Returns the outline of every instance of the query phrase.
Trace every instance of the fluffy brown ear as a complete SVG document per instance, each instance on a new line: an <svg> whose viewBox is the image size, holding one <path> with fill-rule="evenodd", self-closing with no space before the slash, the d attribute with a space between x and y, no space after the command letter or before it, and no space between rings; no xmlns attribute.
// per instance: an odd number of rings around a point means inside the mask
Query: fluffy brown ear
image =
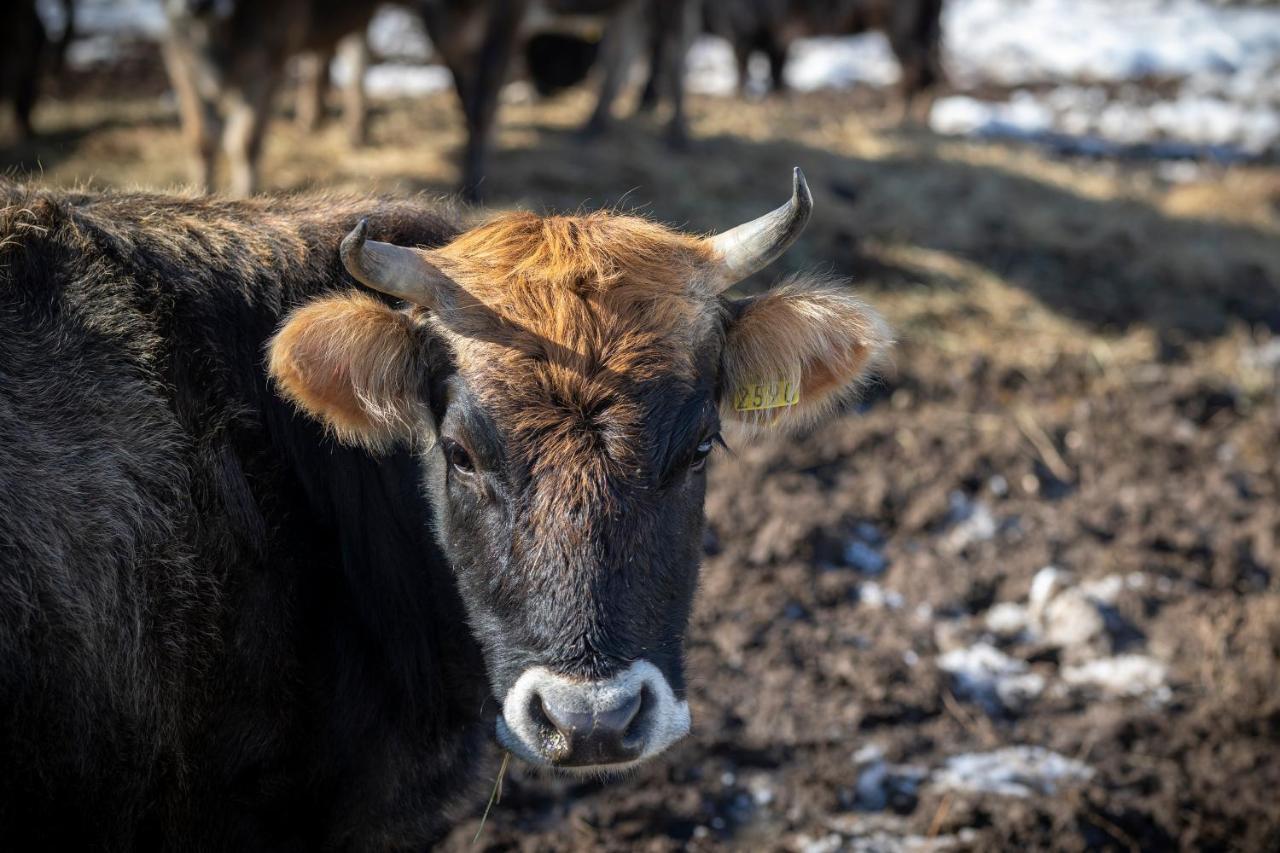
<svg viewBox="0 0 1280 853"><path fill-rule="evenodd" d="M811 424L853 394L891 342L888 329L878 314L853 295L847 287L829 283L809 284L793 281L737 304L738 316L729 325L722 362L721 417L751 426L773 425L797 428Z"/></svg>
<svg viewBox="0 0 1280 853"><path fill-rule="evenodd" d="M313 301L293 312L269 344L269 372L284 395L328 427L341 441L379 451L411 436L426 414L424 402L420 398L421 369L424 357L421 339L410 317L366 295L355 292Z"/></svg>

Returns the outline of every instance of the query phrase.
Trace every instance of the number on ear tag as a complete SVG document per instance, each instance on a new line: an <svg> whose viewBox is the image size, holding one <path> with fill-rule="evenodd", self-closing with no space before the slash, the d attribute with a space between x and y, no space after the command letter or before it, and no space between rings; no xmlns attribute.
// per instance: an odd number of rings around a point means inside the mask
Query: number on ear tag
<svg viewBox="0 0 1280 853"><path fill-rule="evenodd" d="M799 400L799 388L796 382L778 380L770 382L761 382L740 386L733 392L733 408L738 411L755 411L789 407L797 404Z"/></svg>

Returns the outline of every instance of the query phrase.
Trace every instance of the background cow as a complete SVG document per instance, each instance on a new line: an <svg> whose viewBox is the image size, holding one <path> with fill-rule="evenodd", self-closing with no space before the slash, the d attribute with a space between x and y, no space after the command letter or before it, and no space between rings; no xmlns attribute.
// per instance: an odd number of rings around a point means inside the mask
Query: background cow
<svg viewBox="0 0 1280 853"><path fill-rule="evenodd" d="M798 171L791 201L774 212L710 239L609 212L560 218L508 213L470 230L425 204L337 196L229 203L144 195L61 194L0 185L0 699L0 835L20 849L401 849L432 842L475 797L492 739L530 764L601 772L629 767L655 755L688 732L682 645L701 555L706 461L724 425L808 425L846 396L886 343L879 319L843 286L794 283L752 299L730 300L719 294L779 256L809 217L810 197ZM356 291L349 276L399 301Z"/></svg>
<svg viewBox="0 0 1280 853"><path fill-rule="evenodd" d="M745 87L749 79L748 68L751 55L762 52L769 61L769 86L776 91L785 87L784 71L790 46L798 38L823 35L846 35L876 30L884 33L901 65L901 88L906 99L913 100L944 79L940 53L942 0L705 0L703 11L707 31L727 39L733 46L738 66L740 87Z"/></svg>
<svg viewBox="0 0 1280 853"><path fill-rule="evenodd" d="M545 90L576 83L593 59L600 68L600 89L596 107L584 130L594 135L608 128L614 102L629 73L641 35L648 29L665 48L660 57L666 72L655 75L668 82L673 111L668 128L668 138L681 145L687 136L683 102L683 59L693 32L692 0L439 0L420 0L420 8L426 29L453 78L465 119L467 138L463 159L462 189L464 196L476 198L484 175L500 96L513 55L537 32L565 24L565 19L573 19L579 28L586 18L603 36L596 51L576 45L567 64L544 54L547 43L538 41L528 58L534 62L534 77ZM563 49L565 41L553 38L550 47Z"/></svg>
<svg viewBox="0 0 1280 853"><path fill-rule="evenodd" d="M253 193L258 185L258 161L272 103L283 77L286 61L302 53L312 54L305 77L310 94L302 111L318 115L323 89L322 71L344 36L365 29L378 3L372 0L166 0L169 28L164 45L165 64L178 97L183 129L195 154L191 179L198 189L212 190L219 151L227 157L229 172L228 189L232 195L243 196ZM363 98L356 94L348 115L353 139L363 138ZM355 61L354 86L362 84L363 39L347 48Z"/></svg>

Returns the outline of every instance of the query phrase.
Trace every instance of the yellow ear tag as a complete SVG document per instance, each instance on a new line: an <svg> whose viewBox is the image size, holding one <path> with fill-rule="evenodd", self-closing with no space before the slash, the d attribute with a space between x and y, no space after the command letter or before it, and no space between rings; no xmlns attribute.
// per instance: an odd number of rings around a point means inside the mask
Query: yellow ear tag
<svg viewBox="0 0 1280 853"><path fill-rule="evenodd" d="M740 386L733 391L733 408L738 411L757 411L795 406L799 401L799 386L797 382L778 380L770 382L761 382Z"/></svg>

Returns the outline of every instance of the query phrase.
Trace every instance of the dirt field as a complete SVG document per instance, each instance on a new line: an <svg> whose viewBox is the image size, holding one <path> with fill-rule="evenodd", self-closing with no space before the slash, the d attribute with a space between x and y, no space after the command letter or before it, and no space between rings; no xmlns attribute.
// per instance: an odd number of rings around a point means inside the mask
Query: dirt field
<svg viewBox="0 0 1280 853"><path fill-rule="evenodd" d="M573 132L591 108L587 95L507 104L486 195L491 206L558 210L618 205L696 229L719 229L775 206L786 194L791 165L804 167L817 201L814 222L797 247L755 288L790 270L817 267L846 277L889 318L900 341L891 364L857 411L802 439L736 443L714 463L703 586L688 653L695 735L668 758L630 778L604 783L539 778L514 766L475 846L490 850L849 849L1280 849L1280 184L1280 167L1173 169L1142 162L1060 161L1028 148L951 141L894 125L876 93L857 91L756 104L694 98L690 152L670 153L652 121L626 121L607 142L582 143ZM45 140L0 151L0 164L60 185L176 187L185 177L184 151L170 108L140 82L131 101L91 96L46 104L36 116ZM283 121L269 140L265 174L272 189L331 187L442 194L453 188L462 129L451 98L443 96L379 107L369 149L349 153L336 126L305 138ZM449 839L449 850L471 847L480 811Z"/></svg>

